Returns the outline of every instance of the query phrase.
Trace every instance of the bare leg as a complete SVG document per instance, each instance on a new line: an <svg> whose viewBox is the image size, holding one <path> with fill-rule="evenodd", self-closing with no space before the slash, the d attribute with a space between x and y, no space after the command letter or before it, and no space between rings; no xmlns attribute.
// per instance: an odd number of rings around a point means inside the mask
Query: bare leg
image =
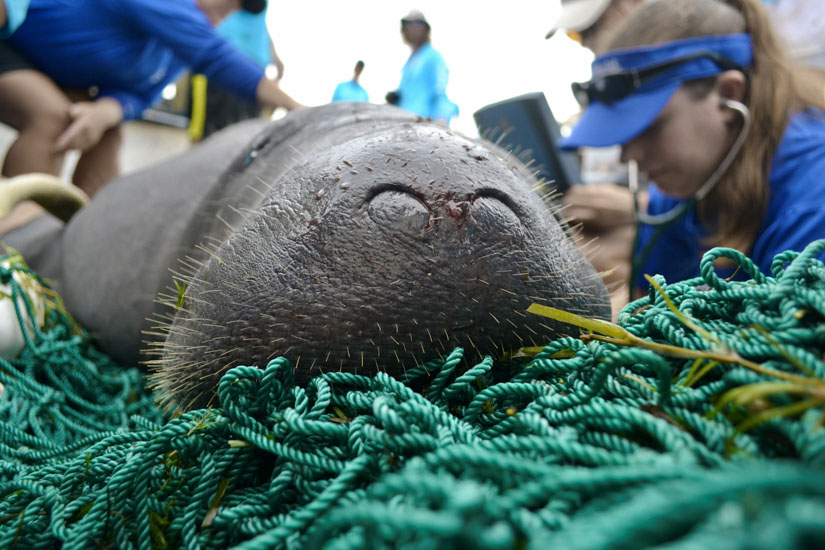
<svg viewBox="0 0 825 550"><path fill-rule="evenodd" d="M73 174L73 183L92 197L107 183L120 174L119 153L122 142L122 133L119 126L105 132L101 138L100 142L90 149L83 152L78 161Z"/></svg>
<svg viewBox="0 0 825 550"><path fill-rule="evenodd" d="M67 126L70 120L68 112L70 101L51 79L36 70L16 70L0 75L0 120L17 130L19 134L17 139L7 151L2 172L5 177L34 172L49 173L58 176L65 156L54 151L54 144L57 138Z"/></svg>
<svg viewBox="0 0 825 550"><path fill-rule="evenodd" d="M72 176L72 182L78 187L85 191L89 197L93 197L104 185L120 174L119 154L122 143L122 132L119 126L105 132L98 143L91 148L81 153ZM85 90L71 89L62 89L71 102L94 101Z"/></svg>
<svg viewBox="0 0 825 550"><path fill-rule="evenodd" d="M69 100L50 78L35 70L25 69L0 74L0 121L18 130L18 136L6 153L1 173L7 177L36 172L59 175L64 159L64 154L55 152L53 144L69 123ZM44 212L42 208L30 201L24 201L12 210L10 214L0 220L0 236L25 224Z"/></svg>

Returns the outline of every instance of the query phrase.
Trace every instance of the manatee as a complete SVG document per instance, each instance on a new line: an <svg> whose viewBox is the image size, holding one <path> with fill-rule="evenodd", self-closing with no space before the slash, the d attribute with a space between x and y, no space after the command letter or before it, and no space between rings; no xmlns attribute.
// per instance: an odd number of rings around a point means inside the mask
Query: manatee
<svg viewBox="0 0 825 550"><path fill-rule="evenodd" d="M100 347L119 362L148 365L161 393L183 408L212 406L220 376L235 365L264 365L276 356L291 360L299 384L329 370L369 374L381 369L395 375L463 346L472 361L488 354L498 357L526 346L540 346L571 329L525 312L534 301L590 317L610 319L609 299L601 279L577 249L536 189L540 186L528 169L507 152L391 106L339 103L296 111L277 121L246 121L222 131L184 154L111 182L66 224L45 215L6 237L38 270L55 281L69 310L94 336Z"/></svg>

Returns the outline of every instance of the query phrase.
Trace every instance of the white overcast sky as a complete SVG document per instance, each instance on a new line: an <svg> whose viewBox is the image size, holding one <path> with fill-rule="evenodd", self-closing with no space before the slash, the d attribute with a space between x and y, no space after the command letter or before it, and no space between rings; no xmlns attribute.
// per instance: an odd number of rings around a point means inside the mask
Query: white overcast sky
<svg viewBox="0 0 825 550"><path fill-rule="evenodd" d="M346 2L327 0L270 1L268 24L278 53L286 66L282 87L298 100L308 105L328 103L338 82L350 79L355 62L361 58L366 65L361 80L372 102L383 103L384 94L398 86L401 69L411 50L401 42L400 19L413 8L421 10L432 25L432 44L442 53L450 70L448 95L460 107L460 115L450 124L453 128L472 136L477 134L471 114L485 105L530 92L543 91L556 118L564 121L578 110L570 90L570 82L589 78L592 55L559 33L550 40L543 38L559 14L559 0L357 0Z"/></svg>

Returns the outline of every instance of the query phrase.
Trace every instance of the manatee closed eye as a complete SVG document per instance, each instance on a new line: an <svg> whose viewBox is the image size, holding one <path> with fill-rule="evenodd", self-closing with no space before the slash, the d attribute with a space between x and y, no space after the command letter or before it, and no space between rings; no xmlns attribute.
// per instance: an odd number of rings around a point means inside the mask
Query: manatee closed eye
<svg viewBox="0 0 825 550"><path fill-rule="evenodd" d="M398 232L413 238L420 237L431 225L431 210L423 198L399 186L388 185L377 188L367 201L369 217L376 224L379 229Z"/></svg>

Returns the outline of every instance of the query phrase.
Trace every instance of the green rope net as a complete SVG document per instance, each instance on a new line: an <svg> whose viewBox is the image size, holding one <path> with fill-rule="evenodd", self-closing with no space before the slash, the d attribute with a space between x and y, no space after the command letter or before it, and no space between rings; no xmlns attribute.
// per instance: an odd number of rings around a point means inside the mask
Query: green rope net
<svg viewBox="0 0 825 550"><path fill-rule="evenodd" d="M5 548L359 548L562 548L566 549L653 548L777 549L825 547L825 431L822 427L825 398L825 266L814 258L825 248L824 240L799 253L785 252L774 261L772 277L762 277L747 258L727 249L714 249L702 259L703 277L670 285L659 277L649 296L624 308L619 328L603 322L605 333L557 339L532 358L516 358L503 365L487 358L468 370L459 369L463 350L408 372L404 380L329 372L298 388L289 361L278 357L262 369L242 365L229 371L219 383L220 408L191 411L168 419L153 403L140 370L117 366L94 349L58 306L47 309L43 330L24 331L28 343L19 358L0 362L0 468L0 547ZM11 285L21 325L34 314L11 274L23 266L0 267L0 282ZM747 283L721 280L713 273L713 260L723 255L753 276Z"/></svg>

